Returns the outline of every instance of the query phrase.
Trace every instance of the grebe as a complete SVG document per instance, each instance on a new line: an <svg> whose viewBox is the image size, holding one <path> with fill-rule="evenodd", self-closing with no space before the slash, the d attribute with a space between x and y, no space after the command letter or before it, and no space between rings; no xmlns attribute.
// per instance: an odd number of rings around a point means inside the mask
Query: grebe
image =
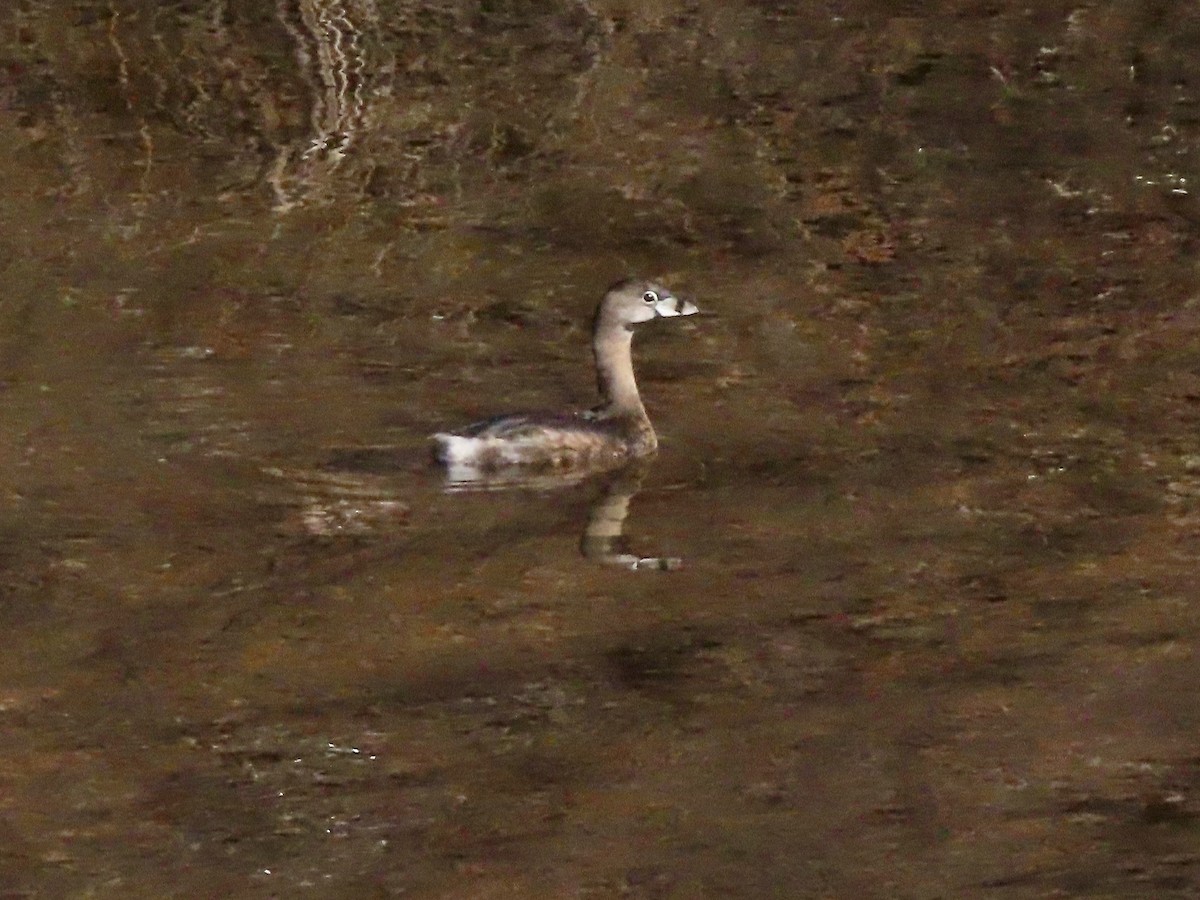
<svg viewBox="0 0 1200 900"><path fill-rule="evenodd" d="M521 466L563 469L608 467L654 454L658 441L640 398L632 364L633 325L659 318L671 318L696 314L699 308L652 282L628 278L610 287L599 305L594 318L592 342L600 394L604 402L593 410L551 415L508 415L481 422L454 433L433 434L435 458L448 467L451 480L469 480L492 471Z"/></svg>

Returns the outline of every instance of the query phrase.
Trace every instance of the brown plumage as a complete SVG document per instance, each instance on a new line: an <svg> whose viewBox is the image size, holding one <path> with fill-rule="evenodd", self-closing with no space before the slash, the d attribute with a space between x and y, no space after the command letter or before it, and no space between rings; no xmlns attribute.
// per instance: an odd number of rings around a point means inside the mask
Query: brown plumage
<svg viewBox="0 0 1200 900"><path fill-rule="evenodd" d="M433 434L435 457L449 468L451 480L467 480L500 469L517 466L551 468L607 467L626 460L654 454L658 442L639 395L632 365L633 326L653 319L692 315L698 311L696 305L678 298L657 284L630 278L611 287L598 306L593 324L593 349L602 404L591 411L544 416L510 415L481 422L457 432Z"/></svg>

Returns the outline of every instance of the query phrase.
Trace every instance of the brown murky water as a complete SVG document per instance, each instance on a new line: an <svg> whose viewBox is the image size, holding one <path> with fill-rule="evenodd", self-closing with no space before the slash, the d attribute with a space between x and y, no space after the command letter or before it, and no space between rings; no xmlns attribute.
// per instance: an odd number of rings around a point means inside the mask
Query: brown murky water
<svg viewBox="0 0 1200 900"><path fill-rule="evenodd" d="M1200 11L1187 3L573 2L349 0L15 0L0 11L0 489L0 897L1200 897L1200 714L1195 569L1200 553L1200 205ZM426 459L425 434L493 412L593 402L586 319L606 283L634 272L690 292L714 317L639 337L638 372L664 448L640 483L447 494ZM607 564L583 530L629 500L627 550L682 563L642 572Z"/></svg>

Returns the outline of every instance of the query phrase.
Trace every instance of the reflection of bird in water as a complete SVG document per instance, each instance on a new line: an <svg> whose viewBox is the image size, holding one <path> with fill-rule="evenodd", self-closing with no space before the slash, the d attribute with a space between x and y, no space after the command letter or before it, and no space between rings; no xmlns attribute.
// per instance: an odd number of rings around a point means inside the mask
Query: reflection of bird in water
<svg viewBox="0 0 1200 900"><path fill-rule="evenodd" d="M580 546L581 552L587 559L637 570L646 569L673 570L683 565L679 557L640 557L626 550L623 531L631 500L637 494L649 465L644 461L629 465L616 474L607 484L604 492L592 506Z"/></svg>
<svg viewBox="0 0 1200 900"><path fill-rule="evenodd" d="M624 528L632 499L638 492L651 465L650 458L640 458L604 475L603 488L589 508L587 523L580 541L580 551L585 558L596 562L636 570L673 570L681 567L683 561L677 557L645 557L629 552L624 534ZM597 476L596 470L540 471L512 467L499 473L471 481L447 483L447 492L458 494L518 490L544 492L577 487L590 476Z"/></svg>
<svg viewBox="0 0 1200 900"><path fill-rule="evenodd" d="M405 467L397 468L395 451L393 447L361 448L338 454L327 469L261 469L261 473L270 478L257 498L261 505L289 511L282 522L283 533L325 540L352 539L352 554L360 564L369 556L369 538L404 534L406 545L415 543L412 511L430 503L416 483L403 477ZM650 459L641 459L603 474L603 489L591 504L579 547L583 556L592 561L634 570L675 570L683 565L679 557L643 557L630 552L623 532L631 504L650 468ZM491 478L446 486L447 493L463 494L518 490L541 492L575 488L596 472L525 472L527 479L517 477L523 470L510 470L504 479ZM520 523L513 523L506 515L507 536L499 540L498 546L527 535ZM561 528L567 520L538 514L536 531ZM390 558L396 551L390 544L379 552Z"/></svg>
<svg viewBox="0 0 1200 900"><path fill-rule="evenodd" d="M629 279L610 287L597 309L593 329L593 348L603 405L589 411L552 415L509 415L472 425L460 432L434 434L436 458L447 466L449 482L470 482L502 475L504 469L537 469L556 472L604 470L654 454L658 442L637 389L632 362L633 325L648 321L696 314L697 307L651 282Z"/></svg>

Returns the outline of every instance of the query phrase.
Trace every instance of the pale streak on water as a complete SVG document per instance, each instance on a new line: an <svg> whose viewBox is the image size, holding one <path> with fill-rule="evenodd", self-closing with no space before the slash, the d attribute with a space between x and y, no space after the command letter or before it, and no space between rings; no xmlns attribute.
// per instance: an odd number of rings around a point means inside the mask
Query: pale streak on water
<svg viewBox="0 0 1200 900"><path fill-rule="evenodd" d="M332 183L341 164L370 127L370 106L380 92L378 82L389 73L389 67L369 58L367 44L378 47L379 41L372 33L378 26L378 11L371 1L345 2L341 0L277 0L277 17L293 42L298 71L309 89L310 133L297 144L280 148L269 177L277 212L286 213L298 205L314 200L331 201Z"/></svg>

